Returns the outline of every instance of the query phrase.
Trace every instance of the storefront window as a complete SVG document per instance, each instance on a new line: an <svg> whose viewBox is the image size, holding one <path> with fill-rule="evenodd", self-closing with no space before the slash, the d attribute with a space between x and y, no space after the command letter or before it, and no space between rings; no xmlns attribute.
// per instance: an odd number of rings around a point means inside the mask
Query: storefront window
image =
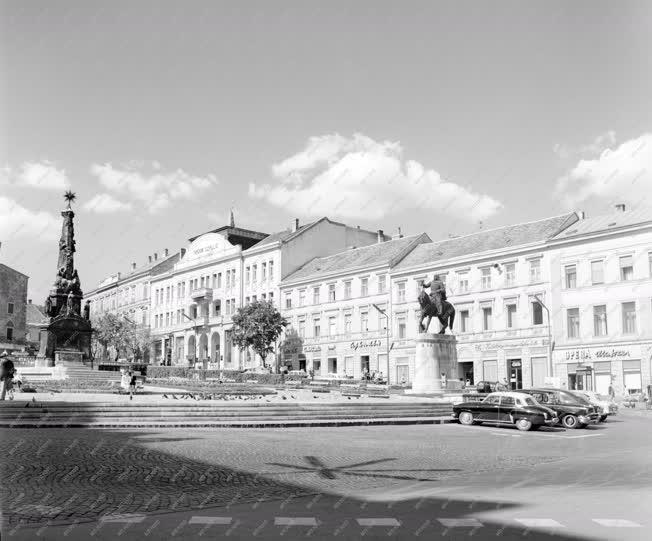
<svg viewBox="0 0 652 541"><path fill-rule="evenodd" d="M625 393L632 394L641 392L642 389L641 376L640 360L622 361L624 385Z"/></svg>

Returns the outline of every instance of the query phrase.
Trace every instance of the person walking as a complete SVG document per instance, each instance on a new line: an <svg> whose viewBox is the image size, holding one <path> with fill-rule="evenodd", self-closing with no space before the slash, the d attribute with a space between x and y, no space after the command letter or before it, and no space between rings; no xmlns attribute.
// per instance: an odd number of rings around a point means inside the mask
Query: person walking
<svg viewBox="0 0 652 541"><path fill-rule="evenodd" d="M133 396L136 392L137 378L134 372L129 370L128 374L129 378L129 388L130 400L133 400Z"/></svg>
<svg viewBox="0 0 652 541"><path fill-rule="evenodd" d="M616 395L615 390L612 384L610 384L608 390L608 394L611 399L614 400Z"/></svg>
<svg viewBox="0 0 652 541"><path fill-rule="evenodd" d="M4 401L8 391L9 393L9 399L13 401L13 380L15 373L15 368L13 362L9 357L8 353L5 350L0 356L1 361L0 376L0 383L1 387L0 394L0 400Z"/></svg>

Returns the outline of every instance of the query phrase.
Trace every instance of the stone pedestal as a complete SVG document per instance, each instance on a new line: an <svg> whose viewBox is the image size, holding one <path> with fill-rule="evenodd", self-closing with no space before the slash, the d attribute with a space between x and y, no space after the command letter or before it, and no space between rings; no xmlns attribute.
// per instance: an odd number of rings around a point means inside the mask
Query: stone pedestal
<svg viewBox="0 0 652 541"><path fill-rule="evenodd" d="M457 359L456 338L452 335L446 335L423 333L418 335L415 341L416 350L413 382L411 391L407 391L406 394L443 394L441 375L443 373L450 379L457 371Z"/></svg>

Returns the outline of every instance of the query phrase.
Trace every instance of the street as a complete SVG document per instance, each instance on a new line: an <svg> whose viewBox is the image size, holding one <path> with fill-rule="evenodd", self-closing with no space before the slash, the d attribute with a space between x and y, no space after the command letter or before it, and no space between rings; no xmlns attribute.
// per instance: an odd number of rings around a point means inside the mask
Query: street
<svg viewBox="0 0 652 541"><path fill-rule="evenodd" d="M4 539L114 539L119 532L126 539L145 537L184 539L202 537L260 538L297 537L357 539L361 536L405 538L443 536L452 540L469 536L540 539L646 539L652 524L647 510L652 502L652 474L649 467L649 454L652 449L652 414L622 410L620 416L584 430L545 429L526 433L510 428L483 426L464 427L456 424L305 429L148 430L136 432L113 430L2 430L2 454Z"/></svg>

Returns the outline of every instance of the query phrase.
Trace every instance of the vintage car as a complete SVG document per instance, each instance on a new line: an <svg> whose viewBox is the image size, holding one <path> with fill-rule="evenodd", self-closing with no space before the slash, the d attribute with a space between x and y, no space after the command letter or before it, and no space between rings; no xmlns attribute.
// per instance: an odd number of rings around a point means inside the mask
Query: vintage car
<svg viewBox="0 0 652 541"><path fill-rule="evenodd" d="M554 410L561 421L561 424L567 429L584 428L589 424L597 422L599 417L598 408L590 404L588 400L563 389L549 388L533 388L529 389L522 389L517 392L522 393L526 393L534 397L537 402Z"/></svg>
<svg viewBox="0 0 652 541"><path fill-rule="evenodd" d="M582 390L583 391L571 391L575 394L585 398L593 405L600 408L599 415L599 422L605 422L610 415L616 415L618 412L618 406L615 401L609 395L602 395L595 392Z"/></svg>
<svg viewBox="0 0 652 541"><path fill-rule="evenodd" d="M536 402L532 397L517 392L493 392L481 401L464 402L453 406L453 412L452 417L464 425L470 425L478 423L486 423L515 425L519 430L526 431L546 425L553 425L557 423L558 419L554 411Z"/></svg>

